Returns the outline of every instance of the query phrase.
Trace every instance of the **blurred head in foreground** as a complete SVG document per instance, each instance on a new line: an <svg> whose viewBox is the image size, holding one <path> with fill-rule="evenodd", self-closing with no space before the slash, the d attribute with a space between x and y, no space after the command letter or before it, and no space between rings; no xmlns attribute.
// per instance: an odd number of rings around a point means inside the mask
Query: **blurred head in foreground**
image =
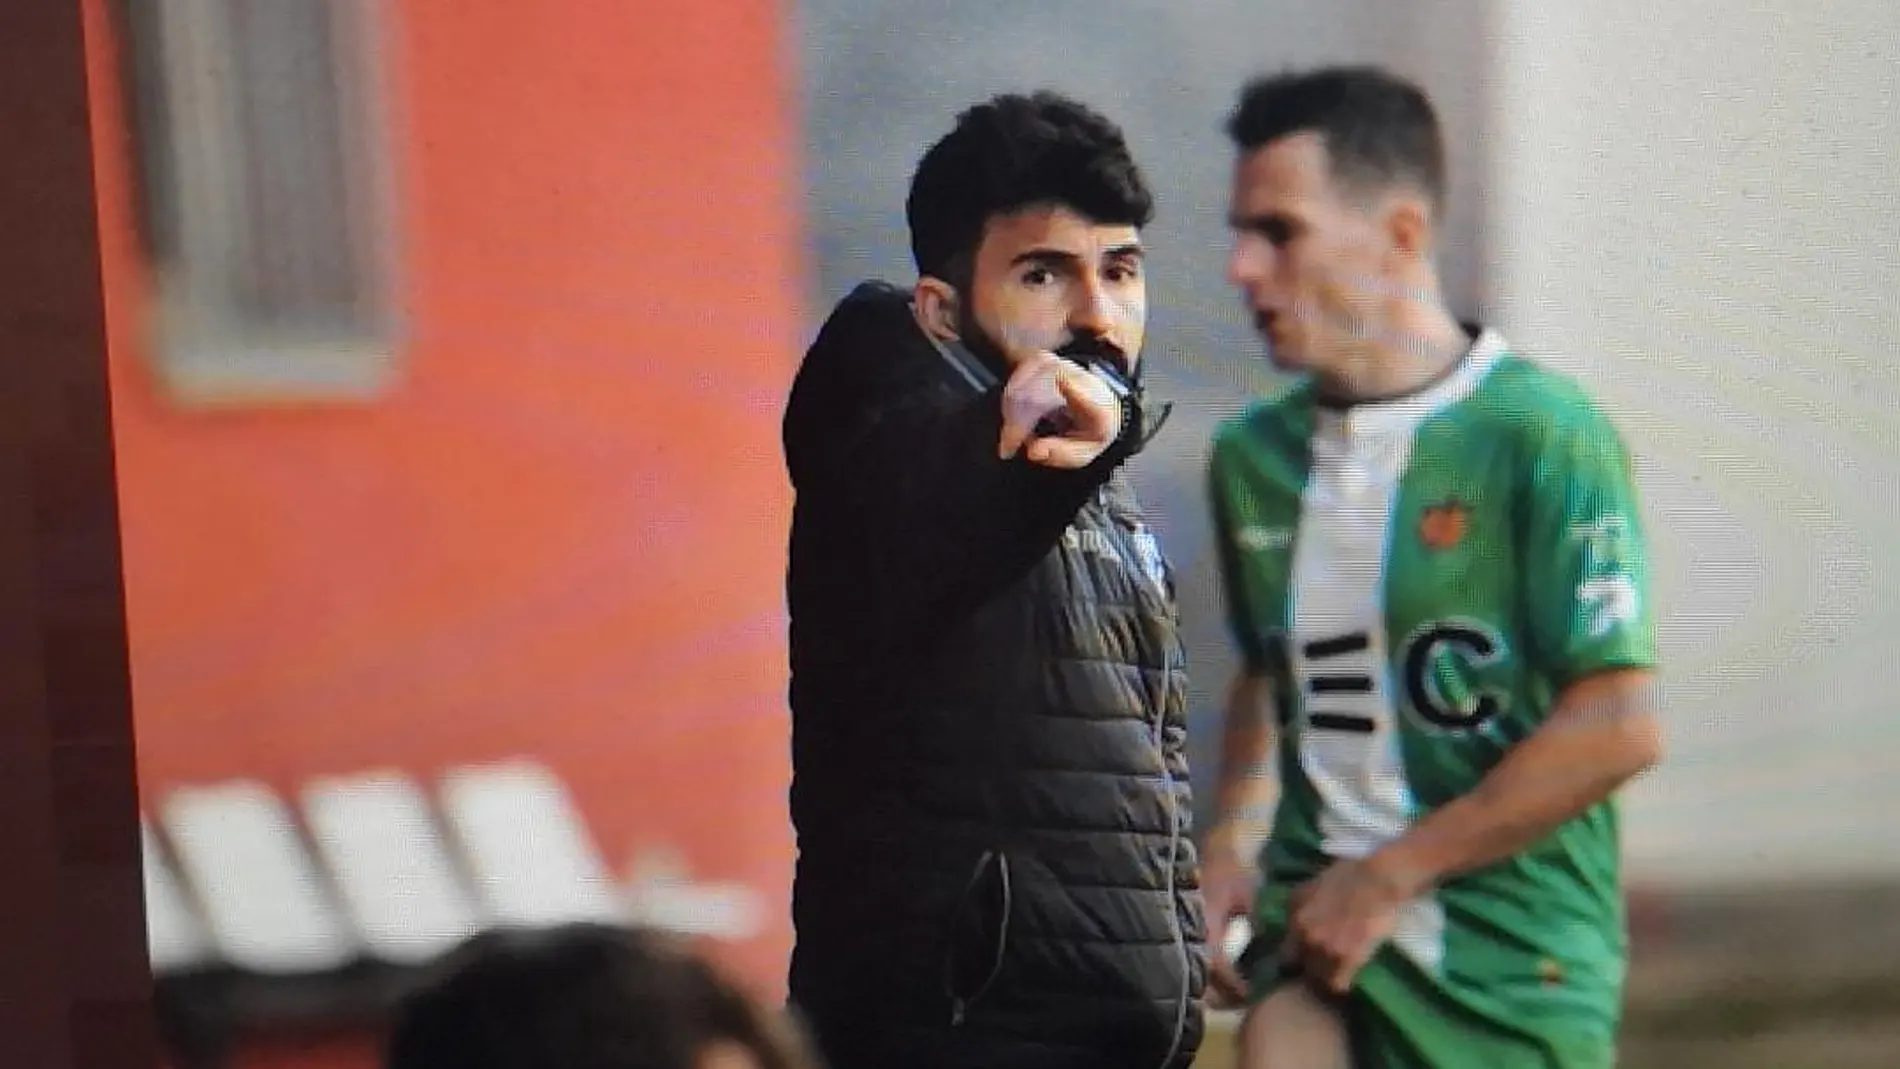
<svg viewBox="0 0 1900 1069"><path fill-rule="evenodd" d="M496 931L477 936L451 955L439 977L404 1002L393 1025L386 1051L385 1069L815 1069L792 1022L756 1003L703 961L659 935L592 925L576 925L545 932Z"/></svg>

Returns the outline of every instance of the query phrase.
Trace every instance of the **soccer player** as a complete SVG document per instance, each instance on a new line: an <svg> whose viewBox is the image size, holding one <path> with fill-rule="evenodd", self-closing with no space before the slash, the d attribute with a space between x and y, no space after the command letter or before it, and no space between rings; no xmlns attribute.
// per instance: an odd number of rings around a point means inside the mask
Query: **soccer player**
<svg viewBox="0 0 1900 1069"><path fill-rule="evenodd" d="M1229 268L1280 368L1301 375L1296 386L1223 426L1212 448L1209 479L1231 628L1244 661L1227 713L1219 802L1228 813L1277 737L1278 806L1260 866L1242 1057L1245 1069L1595 1069L1612 1065L1627 955L1614 792L1661 755L1651 676L1656 663L1643 534L1627 453L1617 431L1579 384L1518 355L1496 331L1462 325L1444 305L1432 261L1445 185L1441 130L1426 94L1374 68L1332 68L1260 79L1245 88L1228 127L1238 152L1230 211L1236 242ZM1251 889L1226 832L1210 834L1204 883L1211 924L1226 925Z"/></svg>

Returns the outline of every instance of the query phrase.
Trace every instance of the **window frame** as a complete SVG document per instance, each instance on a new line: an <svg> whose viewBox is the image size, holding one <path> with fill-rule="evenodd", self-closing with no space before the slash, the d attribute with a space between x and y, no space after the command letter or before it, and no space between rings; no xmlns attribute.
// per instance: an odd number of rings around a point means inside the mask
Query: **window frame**
<svg viewBox="0 0 1900 1069"><path fill-rule="evenodd" d="M229 207L260 173L247 165L233 112L245 89L235 64L205 61L206 50L217 48L224 11L249 0L121 0L124 70L133 146L132 169L149 282L142 327L148 361L168 398L185 408L377 401L398 385L406 341L393 141L393 101L386 9L375 0L310 0L330 15L334 123L344 167L337 190L353 240L346 259L355 300L344 323L296 326L238 315L203 278L219 269L204 260L232 247L233 228L259 225L258 217ZM261 227L245 238L276 241Z"/></svg>

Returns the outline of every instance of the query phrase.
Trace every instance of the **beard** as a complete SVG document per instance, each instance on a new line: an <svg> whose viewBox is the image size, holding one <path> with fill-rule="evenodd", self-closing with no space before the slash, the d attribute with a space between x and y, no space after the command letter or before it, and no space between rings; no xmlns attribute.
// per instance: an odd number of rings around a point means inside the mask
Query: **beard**
<svg viewBox="0 0 1900 1069"><path fill-rule="evenodd" d="M1007 381L1012 370L1012 363L1003 346L977 320L968 303L964 302L958 310L958 323L959 340L981 363L1002 380Z"/></svg>
<svg viewBox="0 0 1900 1069"><path fill-rule="evenodd" d="M1106 365L1130 386L1139 385L1141 364L1105 338L1095 334L1076 334L1050 349L1055 354L1084 367ZM960 341L986 366L1006 380L1013 367L1010 357L1003 346L976 318L966 302L959 312Z"/></svg>

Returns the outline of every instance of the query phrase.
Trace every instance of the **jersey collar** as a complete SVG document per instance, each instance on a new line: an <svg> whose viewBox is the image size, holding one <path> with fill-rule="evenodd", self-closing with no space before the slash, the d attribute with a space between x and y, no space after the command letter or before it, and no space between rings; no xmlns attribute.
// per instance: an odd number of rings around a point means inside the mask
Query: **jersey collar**
<svg viewBox="0 0 1900 1069"><path fill-rule="evenodd" d="M1470 394L1508 351L1507 341L1495 329L1484 327L1479 329L1470 349L1450 372L1419 391L1389 400L1357 404L1342 408L1319 407L1319 417L1322 428L1350 436L1408 431L1439 411L1462 400Z"/></svg>

